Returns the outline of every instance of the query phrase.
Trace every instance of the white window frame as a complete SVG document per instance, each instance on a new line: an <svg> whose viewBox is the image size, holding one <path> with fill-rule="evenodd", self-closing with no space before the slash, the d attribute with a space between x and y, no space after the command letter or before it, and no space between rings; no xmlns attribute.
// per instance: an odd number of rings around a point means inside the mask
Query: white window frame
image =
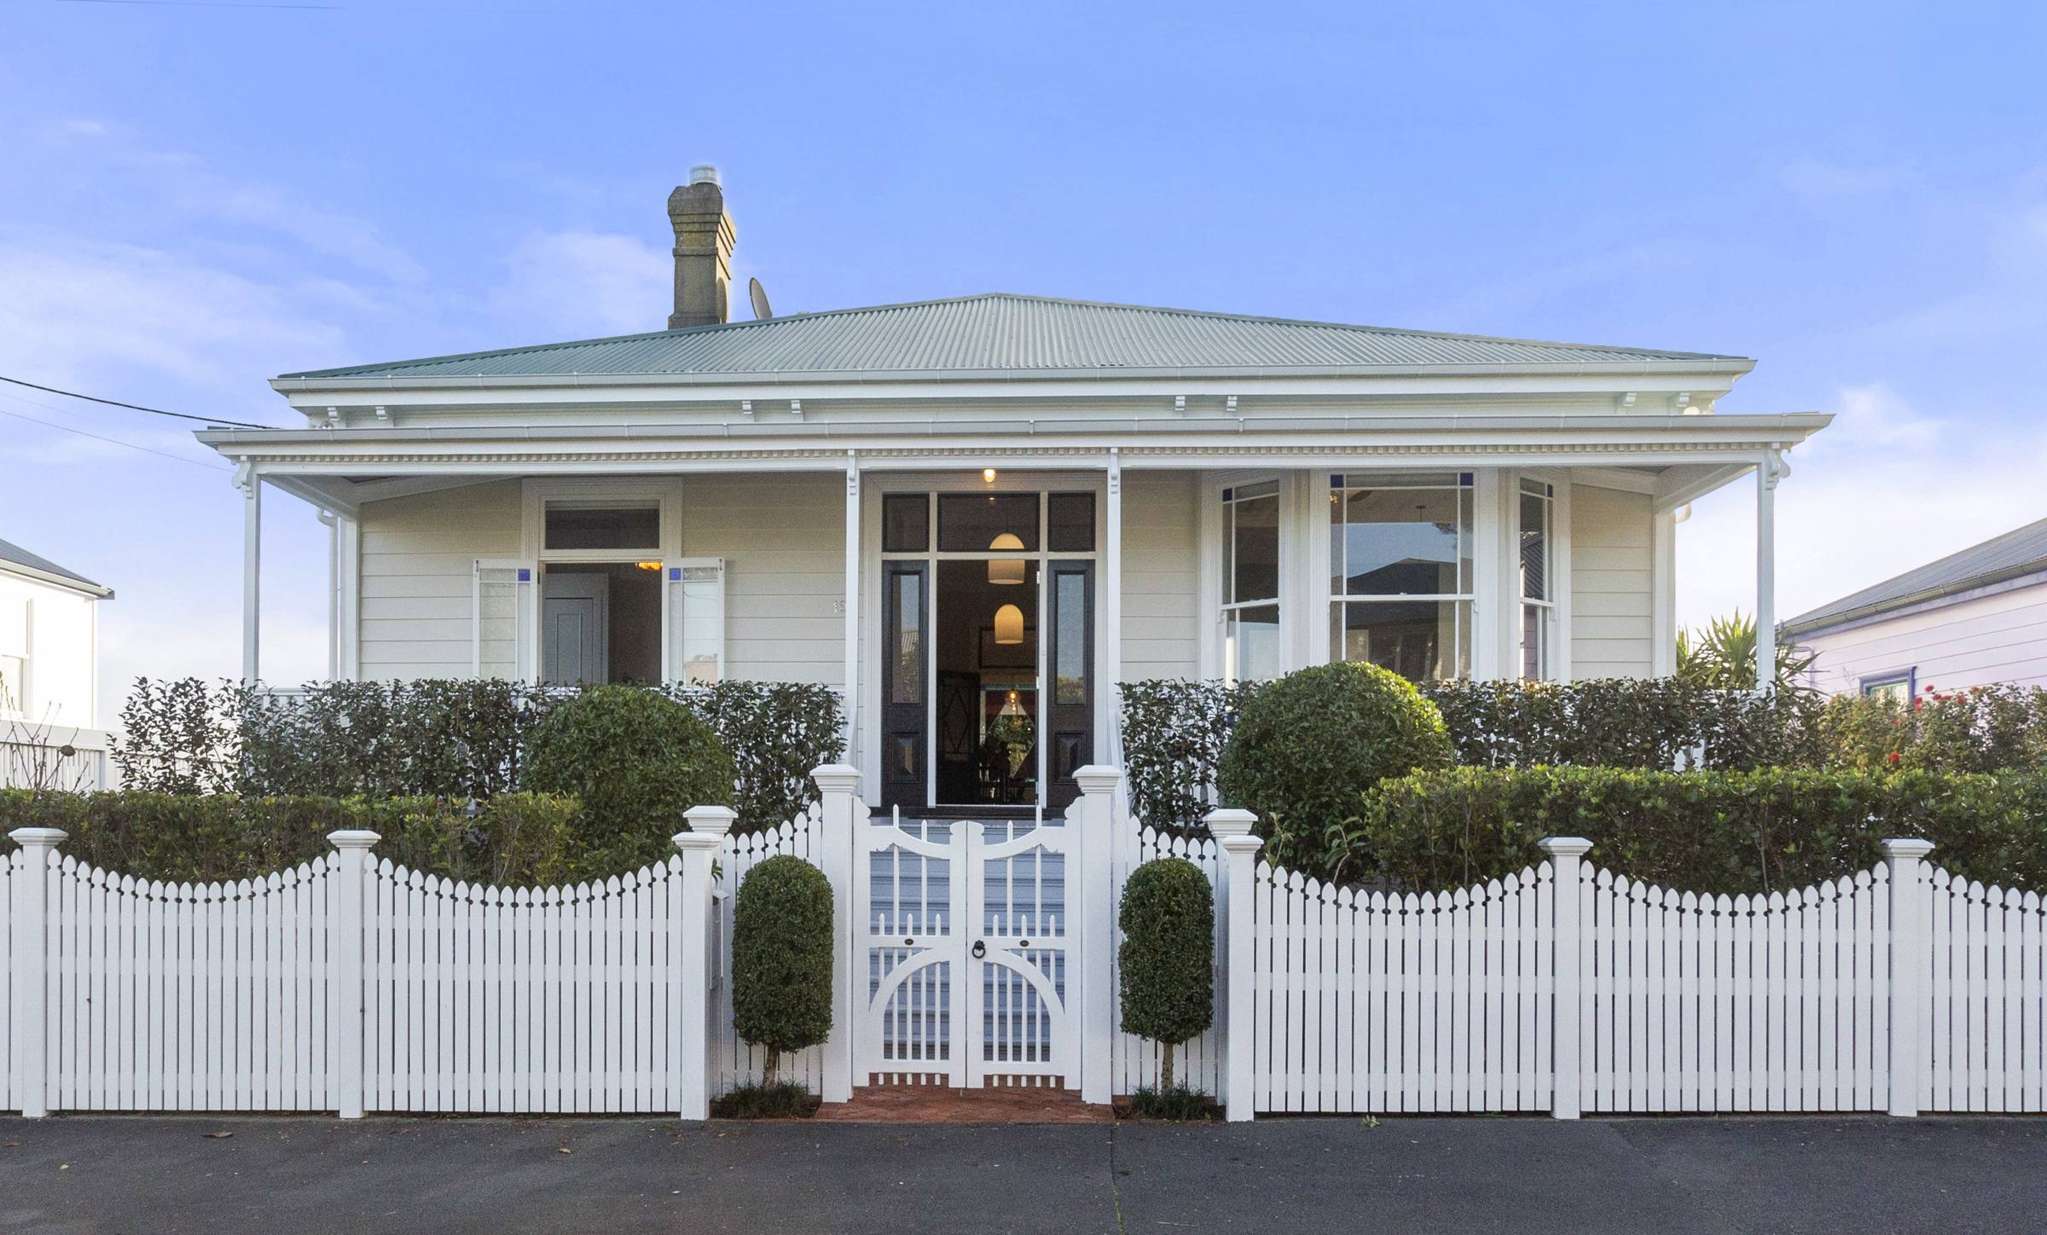
<svg viewBox="0 0 2047 1235"><path fill-rule="evenodd" d="M27 717L32 713L33 673L33 654L35 611L33 597L22 597L19 601L19 640L0 643L0 716L15 718ZM0 628L0 637L12 632L12 622Z"/></svg>
<svg viewBox="0 0 2047 1235"><path fill-rule="evenodd" d="M1557 681L1556 655L1559 630L1557 617L1558 561L1557 549L1558 485L1533 473L1518 476L1510 490L1513 502L1513 556L1515 653L1512 676L1526 680ZM1543 503L1543 574L1545 595L1540 599L1527 596L1521 542L1526 530L1521 518L1525 499L1532 497ZM1527 671L1525 610L1532 607L1539 611L1535 671L1532 678Z"/></svg>
<svg viewBox="0 0 2047 1235"><path fill-rule="evenodd" d="M1485 625L1485 610L1480 600L1485 572L1482 562L1488 523L1481 495L1480 474L1470 469L1386 469L1364 468L1354 471L1324 473L1324 492L1335 497L1335 510L1340 510L1350 491L1365 489L1410 489L1464 494L1467 499L1459 503L1460 521L1457 560L1472 562L1467 591L1455 593L1353 595L1337 589L1347 585L1348 570L1334 570L1333 557L1340 551L1335 532L1337 521L1333 512L1324 520L1329 524L1329 554L1319 568L1329 579L1324 625L1332 629L1327 657L1333 663L1344 659L1343 643L1333 631L1346 604L1454 603L1456 637L1462 645L1453 655L1452 662L1463 666L1459 677L1471 678L1480 674L1481 632ZM1420 478L1447 475L1457 478L1452 485L1401 482L1404 477ZM1351 484L1352 476L1378 476L1391 483ZM1469 509L1469 523L1462 516ZM1518 623L1518 605L1513 609Z"/></svg>
<svg viewBox="0 0 2047 1235"><path fill-rule="evenodd" d="M1292 581L1289 547L1295 539L1289 535L1292 507L1288 477L1274 472L1223 479L1215 485L1211 505L1216 512L1217 530L1213 553L1216 560L1216 588L1214 608L1217 634L1217 675L1233 685L1238 678L1231 661L1231 625L1237 614L1252 608L1273 608L1277 614L1278 672L1283 673L1293 666L1290 621L1291 606L1285 601ZM1236 598L1234 594L1234 538L1236 507L1246 501L1269 500L1274 501L1275 559L1275 594L1268 598ZM1244 496L1243 489L1268 487L1270 491Z"/></svg>
<svg viewBox="0 0 2047 1235"><path fill-rule="evenodd" d="M522 483L521 559L516 565L529 571L531 586L521 598L522 631L534 633L524 640L519 654L523 681L540 681L540 613L545 573L548 563L609 563L658 560L663 566L660 616L661 674L664 681L672 681L670 638L672 627L667 567L684 563L682 518L684 483L681 477L526 478ZM586 508L628 508L656 505L659 540L654 546L606 549L549 550L545 546L545 515L550 504Z"/></svg>

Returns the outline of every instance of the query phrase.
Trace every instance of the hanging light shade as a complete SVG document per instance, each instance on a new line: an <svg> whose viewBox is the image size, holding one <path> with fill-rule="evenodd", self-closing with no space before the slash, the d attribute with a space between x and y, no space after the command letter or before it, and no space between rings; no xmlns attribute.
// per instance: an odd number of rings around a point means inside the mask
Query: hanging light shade
<svg viewBox="0 0 2047 1235"><path fill-rule="evenodd" d="M993 560L988 563L987 581L993 585L1020 585L1025 582L1026 563L1019 559L1006 560ZM1002 532L992 540L989 547L991 551L1022 551L1025 547L1020 537L1011 532Z"/></svg>
<svg viewBox="0 0 2047 1235"><path fill-rule="evenodd" d="M1024 640L1024 616L1021 609L1013 604L1004 604L995 612L993 626L995 643L999 645L1020 645Z"/></svg>
<svg viewBox="0 0 2047 1235"><path fill-rule="evenodd" d="M1007 692L1006 699L998 714L1003 717L1010 718L1021 718L1027 715L1020 703L1019 692L1013 689Z"/></svg>

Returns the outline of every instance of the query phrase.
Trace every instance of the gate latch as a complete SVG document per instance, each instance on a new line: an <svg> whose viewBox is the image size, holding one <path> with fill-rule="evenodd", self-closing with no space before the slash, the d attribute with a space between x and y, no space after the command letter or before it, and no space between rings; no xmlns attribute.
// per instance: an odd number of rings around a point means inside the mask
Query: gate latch
<svg viewBox="0 0 2047 1235"><path fill-rule="evenodd" d="M971 954L974 958L979 959L984 958L987 952L985 940L976 940L973 945L971 950Z"/></svg>

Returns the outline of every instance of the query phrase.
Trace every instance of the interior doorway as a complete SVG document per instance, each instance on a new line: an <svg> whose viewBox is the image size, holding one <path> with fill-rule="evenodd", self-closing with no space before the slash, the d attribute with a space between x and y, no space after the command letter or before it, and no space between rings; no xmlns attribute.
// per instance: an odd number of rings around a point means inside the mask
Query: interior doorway
<svg viewBox="0 0 2047 1235"><path fill-rule="evenodd" d="M661 674L661 574L658 563L549 563L542 576L540 681L550 685L593 685L609 683L657 683Z"/></svg>

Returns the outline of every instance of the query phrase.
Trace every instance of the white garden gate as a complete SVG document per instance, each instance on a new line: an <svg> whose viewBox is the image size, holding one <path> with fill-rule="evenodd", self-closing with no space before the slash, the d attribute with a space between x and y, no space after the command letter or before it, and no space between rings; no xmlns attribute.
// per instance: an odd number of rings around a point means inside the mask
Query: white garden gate
<svg viewBox="0 0 2047 1235"><path fill-rule="evenodd" d="M863 842L856 847L855 918L860 934L856 957L864 971L864 1001L857 1012L854 1058L855 1080L867 1084L938 1084L964 1088L1004 1085L1078 1086L1077 1053L1069 1010L1069 829L1060 822L905 819L894 817L862 824Z"/></svg>

